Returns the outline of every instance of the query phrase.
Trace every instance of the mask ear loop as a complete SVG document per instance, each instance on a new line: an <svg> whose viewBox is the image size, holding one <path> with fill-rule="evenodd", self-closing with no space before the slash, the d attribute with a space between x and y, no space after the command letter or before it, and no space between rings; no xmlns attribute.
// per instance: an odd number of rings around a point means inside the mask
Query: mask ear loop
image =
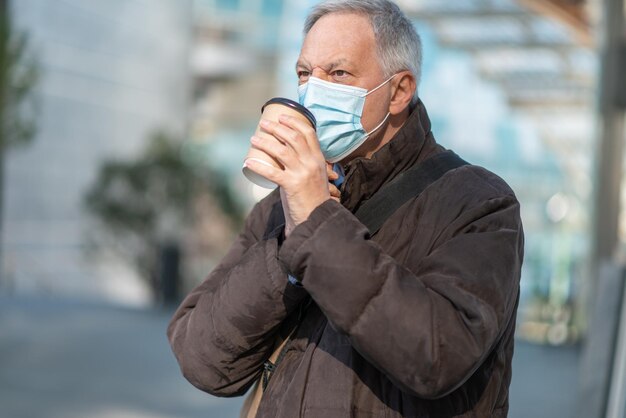
<svg viewBox="0 0 626 418"><path fill-rule="evenodd" d="M383 120L373 129L368 133L366 133L366 138L370 137L375 132L382 127L389 117L390 116L390 112L388 112ZM385 81L375 88L369 91L365 96L369 95L369 94L374 92L383 86L396 76L396 74L394 74L391 76Z"/></svg>
<svg viewBox="0 0 626 418"><path fill-rule="evenodd" d="M390 80L394 78L396 74L394 74L391 76L386 80L378 86L371 90L366 93L363 97L365 97L379 89L389 82Z"/></svg>
<svg viewBox="0 0 626 418"><path fill-rule="evenodd" d="M384 119L373 129L370 132L366 134L366 137L369 137L374 133L381 128L388 119L390 115L390 112L388 112Z"/></svg>
<svg viewBox="0 0 626 418"><path fill-rule="evenodd" d="M335 163L342 160L345 157L351 154L355 150L363 144L372 134L381 128L390 116L390 112L388 112L384 119L379 124L379 125L369 132L364 134L359 140L360 141L355 142L351 148L343 153L329 160L329 162Z"/></svg>

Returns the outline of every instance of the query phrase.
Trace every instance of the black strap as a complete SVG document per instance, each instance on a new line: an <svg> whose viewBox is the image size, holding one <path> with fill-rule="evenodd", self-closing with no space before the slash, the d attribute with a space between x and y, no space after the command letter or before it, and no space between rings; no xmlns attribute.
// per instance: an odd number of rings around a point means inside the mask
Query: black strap
<svg viewBox="0 0 626 418"><path fill-rule="evenodd" d="M369 230L372 236L377 233L380 228L389 217L401 206L409 200L416 197L431 184L435 182L450 170L469 164L451 150L447 150L429 158L420 164L402 173L395 179L376 193L358 209L355 215ZM285 221L281 203L279 200L272 207L264 235L264 239L275 238L280 238Z"/></svg>
<svg viewBox="0 0 626 418"><path fill-rule="evenodd" d="M451 170L468 164L452 151L448 150L429 158L418 165L402 173L390 183L386 185L377 192L358 209L355 215L369 230L371 235L376 234L385 221L401 206L411 199L416 197L431 184L435 182L447 172Z"/></svg>
<svg viewBox="0 0 626 418"><path fill-rule="evenodd" d="M280 238L283 233L283 228L285 224L285 219L281 201L279 200L278 202L274 203L271 209L269 217L267 222L265 231L263 236L263 240L266 240L274 238Z"/></svg>

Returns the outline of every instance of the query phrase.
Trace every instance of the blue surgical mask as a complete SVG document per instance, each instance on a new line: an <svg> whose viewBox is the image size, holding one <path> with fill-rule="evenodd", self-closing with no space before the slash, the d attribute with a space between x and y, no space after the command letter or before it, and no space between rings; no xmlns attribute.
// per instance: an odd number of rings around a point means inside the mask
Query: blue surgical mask
<svg viewBox="0 0 626 418"><path fill-rule="evenodd" d="M392 76L371 91L358 87L328 82L315 77L309 77L308 82L298 87L299 103L309 109L317 120L316 130L322 152L328 162L335 163L346 157L364 143L369 136L382 127L390 115L389 111L384 119L373 129L369 132L365 131L361 123L362 113L366 97L390 81L395 76Z"/></svg>

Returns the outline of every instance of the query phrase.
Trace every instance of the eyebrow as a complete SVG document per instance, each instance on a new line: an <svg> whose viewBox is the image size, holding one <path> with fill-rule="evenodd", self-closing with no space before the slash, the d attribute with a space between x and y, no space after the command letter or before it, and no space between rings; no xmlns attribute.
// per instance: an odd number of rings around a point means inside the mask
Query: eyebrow
<svg viewBox="0 0 626 418"><path fill-rule="evenodd" d="M325 68L321 67L325 72L329 72L333 70L335 68L342 65L348 64L347 60L343 58L341 58L328 64ZM300 59L296 62L295 66L296 70L301 67L308 68L312 67L311 66L306 60Z"/></svg>

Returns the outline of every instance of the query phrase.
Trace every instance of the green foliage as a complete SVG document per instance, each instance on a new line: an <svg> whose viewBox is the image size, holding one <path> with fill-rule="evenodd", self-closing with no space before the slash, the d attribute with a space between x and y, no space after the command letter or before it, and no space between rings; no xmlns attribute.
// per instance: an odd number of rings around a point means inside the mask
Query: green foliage
<svg viewBox="0 0 626 418"><path fill-rule="evenodd" d="M39 68L34 58L29 52L27 35L23 33L16 33L12 28L9 15L6 9L6 2L0 2L0 149L4 150L12 147L29 143L33 138L36 132L36 121L37 107L36 97L32 94L33 90L39 79Z"/></svg>
<svg viewBox="0 0 626 418"><path fill-rule="evenodd" d="M146 236L153 236L156 232L159 214L170 211L177 212L182 219L187 216L194 188L198 187L199 180L194 172L180 157L178 144L162 133L157 133L152 138L143 155L134 161L105 161L101 167L97 181L87 194L86 200L87 208L114 232L122 233L129 231Z"/></svg>
<svg viewBox="0 0 626 418"><path fill-rule="evenodd" d="M85 195L84 202L88 212L101 223L105 231L113 235L124 254L147 279L154 279L159 248L166 241L179 240L194 227L193 205L198 196L210 194L235 225L241 222L243 214L225 183L205 167L199 168L190 166L180 152L180 142L159 131L151 137L144 151L137 159L125 161L113 160L105 161L101 166L96 180Z"/></svg>
<svg viewBox="0 0 626 418"><path fill-rule="evenodd" d="M8 9L8 0L0 0L0 239L2 238L3 228L3 208L5 157L6 151L10 148L28 143L34 138L36 131L37 102L33 90L39 78L38 67L30 54L26 35L16 33L12 30L10 16ZM3 273L2 261L3 257L0 252L0 283Z"/></svg>

